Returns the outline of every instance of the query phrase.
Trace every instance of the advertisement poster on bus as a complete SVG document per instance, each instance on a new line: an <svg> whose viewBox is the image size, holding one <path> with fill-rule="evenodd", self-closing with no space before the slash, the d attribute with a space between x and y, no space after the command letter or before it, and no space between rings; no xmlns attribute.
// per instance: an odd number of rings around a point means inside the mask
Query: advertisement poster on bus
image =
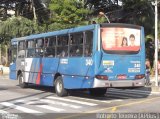
<svg viewBox="0 0 160 119"><path fill-rule="evenodd" d="M110 27L108 28L101 28L102 47L103 49L107 51L107 50L114 51L139 51L140 49L140 40L141 38L140 31L139 29L127 28L114 27Z"/></svg>

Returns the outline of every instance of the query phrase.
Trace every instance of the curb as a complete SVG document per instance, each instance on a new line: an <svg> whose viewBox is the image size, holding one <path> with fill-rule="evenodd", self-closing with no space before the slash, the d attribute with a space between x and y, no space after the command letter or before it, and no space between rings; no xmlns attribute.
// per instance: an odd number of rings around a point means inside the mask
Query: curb
<svg viewBox="0 0 160 119"><path fill-rule="evenodd" d="M152 86L151 89L152 92L159 92L160 94L160 87L156 86Z"/></svg>

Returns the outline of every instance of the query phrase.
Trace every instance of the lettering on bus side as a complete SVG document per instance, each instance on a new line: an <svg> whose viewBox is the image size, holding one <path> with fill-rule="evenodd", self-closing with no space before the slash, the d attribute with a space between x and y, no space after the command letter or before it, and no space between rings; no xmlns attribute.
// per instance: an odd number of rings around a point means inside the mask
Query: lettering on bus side
<svg viewBox="0 0 160 119"><path fill-rule="evenodd" d="M104 67L105 68L106 68L105 72L108 73L113 73L114 60L103 60L102 63Z"/></svg>
<svg viewBox="0 0 160 119"><path fill-rule="evenodd" d="M113 66L110 66L106 67L106 68L105 72L108 73L113 73Z"/></svg>
<svg viewBox="0 0 160 119"><path fill-rule="evenodd" d="M103 60L103 66L107 66L105 65L109 66L107 65L111 66L114 66L114 60Z"/></svg>
<svg viewBox="0 0 160 119"><path fill-rule="evenodd" d="M68 64L68 59L61 59L60 62L60 64Z"/></svg>
<svg viewBox="0 0 160 119"><path fill-rule="evenodd" d="M129 72L132 73L130 72L135 73L140 72L140 68L128 68L128 72Z"/></svg>
<svg viewBox="0 0 160 119"><path fill-rule="evenodd" d="M130 72L135 73L140 72L140 68L141 64L140 66L140 61L130 61L130 63L131 63L133 67L132 68L128 68L128 72L129 72L132 73Z"/></svg>
<svg viewBox="0 0 160 119"><path fill-rule="evenodd" d="M90 66L93 65L93 60L91 59L86 59L86 66Z"/></svg>

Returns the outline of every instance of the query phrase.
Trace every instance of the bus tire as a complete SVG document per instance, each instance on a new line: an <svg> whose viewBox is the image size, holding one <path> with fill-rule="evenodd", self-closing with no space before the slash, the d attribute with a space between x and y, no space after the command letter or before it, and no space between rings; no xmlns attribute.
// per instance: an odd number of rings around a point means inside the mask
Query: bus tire
<svg viewBox="0 0 160 119"><path fill-rule="evenodd" d="M104 96L102 95L106 94L107 88L91 88L93 89L89 89L90 95L95 96Z"/></svg>
<svg viewBox="0 0 160 119"><path fill-rule="evenodd" d="M64 88L63 80L61 76L58 76L55 82L55 89L57 96L64 97L62 96L67 96L68 94L67 90Z"/></svg>
<svg viewBox="0 0 160 119"><path fill-rule="evenodd" d="M22 73L21 73L18 75L19 85L21 88L25 88L29 85L28 84L24 82L24 78Z"/></svg>

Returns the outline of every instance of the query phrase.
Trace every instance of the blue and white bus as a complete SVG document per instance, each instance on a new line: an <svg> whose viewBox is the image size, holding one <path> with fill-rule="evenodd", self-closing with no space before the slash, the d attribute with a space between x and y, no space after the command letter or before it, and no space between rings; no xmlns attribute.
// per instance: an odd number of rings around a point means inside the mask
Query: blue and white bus
<svg viewBox="0 0 160 119"><path fill-rule="evenodd" d="M145 49L144 28L140 26L135 25L114 23L108 24L95 24L84 26L68 29L33 35L28 36L19 38L15 38L11 40L11 59L12 61L10 65L10 79L17 80L18 78L20 87L25 88L29 83L38 85L51 86L55 87L56 94L59 96L66 96L69 90L74 89L88 89L92 95L102 95L106 93L107 89L111 87L120 88L127 88L140 87L144 86L145 78Z"/></svg>

